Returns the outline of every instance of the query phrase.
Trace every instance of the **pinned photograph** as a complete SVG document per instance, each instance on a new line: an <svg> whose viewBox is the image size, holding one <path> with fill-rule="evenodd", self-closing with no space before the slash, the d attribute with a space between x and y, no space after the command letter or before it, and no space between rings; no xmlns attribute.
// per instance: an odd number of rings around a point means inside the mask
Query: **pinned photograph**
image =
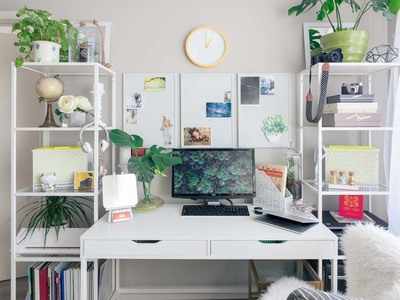
<svg viewBox="0 0 400 300"><path fill-rule="evenodd" d="M241 88L241 105L259 105L260 103L260 77L242 77L240 82Z"/></svg>
<svg viewBox="0 0 400 300"><path fill-rule="evenodd" d="M275 93L275 82L273 78L260 78L260 94L263 95L274 95Z"/></svg>
<svg viewBox="0 0 400 300"><path fill-rule="evenodd" d="M207 146L211 145L211 128L205 127L188 127L184 128L184 145L187 146Z"/></svg>
<svg viewBox="0 0 400 300"><path fill-rule="evenodd" d="M224 94L224 102L229 103L231 102L232 96L232 92L230 91L226 91Z"/></svg>
<svg viewBox="0 0 400 300"><path fill-rule="evenodd" d="M210 102L206 103L206 117L209 118L230 118L232 114L231 112L232 106L230 102L222 103L221 103Z"/></svg>
<svg viewBox="0 0 400 300"><path fill-rule="evenodd" d="M84 191L90 191L94 189L94 185L93 172L91 171L76 171L74 174L74 188L75 190Z"/></svg>
<svg viewBox="0 0 400 300"><path fill-rule="evenodd" d="M143 98L141 94L139 93L135 93L129 97L127 103L126 109L129 111L130 110L135 110L143 108Z"/></svg>
<svg viewBox="0 0 400 300"><path fill-rule="evenodd" d="M160 92L165 90L166 86L166 78L164 77L145 77L144 80L144 91L147 92Z"/></svg>

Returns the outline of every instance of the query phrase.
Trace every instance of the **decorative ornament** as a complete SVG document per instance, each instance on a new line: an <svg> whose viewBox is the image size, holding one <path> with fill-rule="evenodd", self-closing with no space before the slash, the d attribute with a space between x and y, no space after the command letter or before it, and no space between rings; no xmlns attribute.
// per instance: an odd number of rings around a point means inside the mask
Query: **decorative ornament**
<svg viewBox="0 0 400 300"><path fill-rule="evenodd" d="M44 173L46 174L41 174L39 179L41 184L42 190L45 192L54 191L56 188L56 184L57 178L56 173Z"/></svg>
<svg viewBox="0 0 400 300"><path fill-rule="evenodd" d="M36 85L36 91L40 102L47 102L47 111L44 123L39 127L58 127L55 121L53 113L52 104L58 100L62 95L64 91L64 83L60 80L58 75L52 77L43 77L39 79Z"/></svg>
<svg viewBox="0 0 400 300"><path fill-rule="evenodd" d="M392 47L391 45L386 44L384 45L377 46L368 51L366 57L366 61L372 63L389 63L394 61L399 55L399 49L397 48Z"/></svg>

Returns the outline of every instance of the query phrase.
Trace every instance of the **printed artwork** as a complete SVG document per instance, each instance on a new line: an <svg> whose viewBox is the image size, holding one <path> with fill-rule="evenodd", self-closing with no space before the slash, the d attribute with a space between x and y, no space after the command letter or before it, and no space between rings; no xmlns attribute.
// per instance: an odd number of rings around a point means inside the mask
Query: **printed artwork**
<svg viewBox="0 0 400 300"><path fill-rule="evenodd" d="M163 117L162 115L162 124L160 129L162 133L163 136L164 146L171 146L172 144L172 128L173 126L171 120L169 119L164 115Z"/></svg>
<svg viewBox="0 0 400 300"><path fill-rule="evenodd" d="M364 196L362 195L340 195L339 198L339 215L342 217L360 220L362 220L364 215Z"/></svg>
<svg viewBox="0 0 400 300"><path fill-rule="evenodd" d="M274 95L275 89L275 82L273 78L260 78L260 94L263 95Z"/></svg>
<svg viewBox="0 0 400 300"><path fill-rule="evenodd" d="M258 77L242 77L240 82L241 88L241 105L259 105L260 103L260 77L256 76Z"/></svg>
<svg viewBox="0 0 400 300"><path fill-rule="evenodd" d="M185 128L184 129L184 145L187 146L197 146L195 145L203 146L207 146L211 145L211 128L207 127L187 127Z"/></svg>
<svg viewBox="0 0 400 300"><path fill-rule="evenodd" d="M147 92L157 92L164 91L166 87L166 78L164 77L145 77L144 82L144 91Z"/></svg>
<svg viewBox="0 0 400 300"><path fill-rule="evenodd" d="M266 117L263 121L261 128L262 131L265 137L270 143L274 143L278 142L282 135L286 133L287 133L288 129L286 122L282 116L283 115L273 115Z"/></svg>
<svg viewBox="0 0 400 300"><path fill-rule="evenodd" d="M232 106L231 102L225 102L217 103L213 102L209 102L207 103L206 104L206 114L207 118L230 118L232 115Z"/></svg>

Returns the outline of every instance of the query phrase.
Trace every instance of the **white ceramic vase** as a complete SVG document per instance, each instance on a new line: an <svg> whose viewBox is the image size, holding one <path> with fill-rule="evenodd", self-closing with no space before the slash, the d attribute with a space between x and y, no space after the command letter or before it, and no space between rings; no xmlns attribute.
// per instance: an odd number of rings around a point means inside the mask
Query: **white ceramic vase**
<svg viewBox="0 0 400 300"><path fill-rule="evenodd" d="M83 126L86 122L86 120L87 114L83 112L77 111L75 111L70 114L69 122L69 126L72 127L79 127Z"/></svg>
<svg viewBox="0 0 400 300"><path fill-rule="evenodd" d="M34 62L47 63L58 63L60 60L60 48L61 48L60 44L54 43L56 42L44 41L35 41L33 42L32 43L32 59Z"/></svg>

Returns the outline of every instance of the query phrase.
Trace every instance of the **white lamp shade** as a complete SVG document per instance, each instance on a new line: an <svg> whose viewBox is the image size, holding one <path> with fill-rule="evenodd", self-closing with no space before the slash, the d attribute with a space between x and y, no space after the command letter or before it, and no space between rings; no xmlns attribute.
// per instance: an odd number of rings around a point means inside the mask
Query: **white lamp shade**
<svg viewBox="0 0 400 300"><path fill-rule="evenodd" d="M124 174L122 175L108 175L103 177L102 180L103 205L106 210L134 207L138 203L137 184L136 176L133 174Z"/></svg>

